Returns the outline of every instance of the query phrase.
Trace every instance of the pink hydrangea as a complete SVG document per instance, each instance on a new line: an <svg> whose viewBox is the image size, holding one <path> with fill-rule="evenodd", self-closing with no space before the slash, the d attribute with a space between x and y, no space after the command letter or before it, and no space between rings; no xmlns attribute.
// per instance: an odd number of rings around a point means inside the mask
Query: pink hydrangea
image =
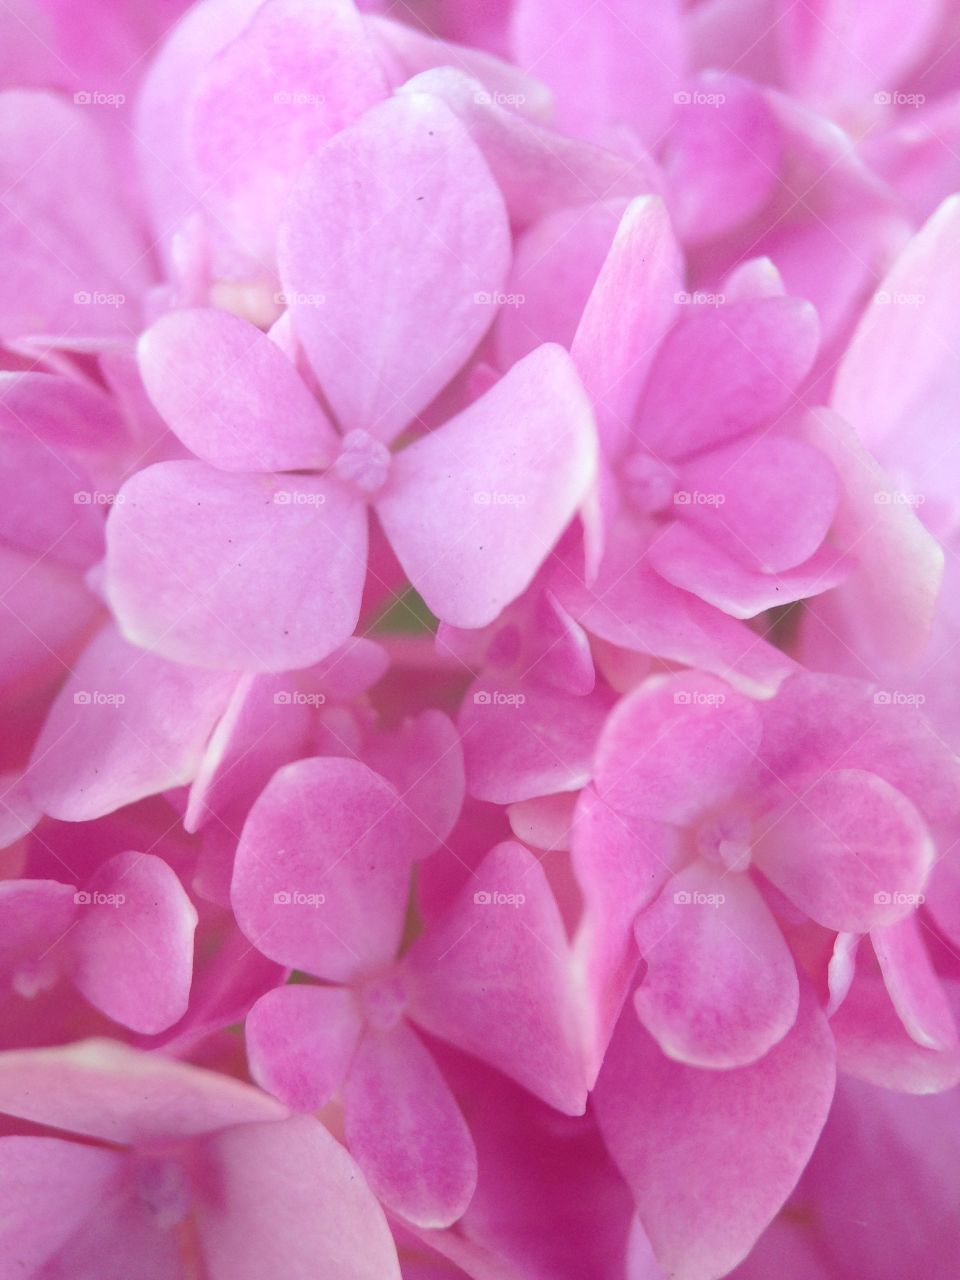
<svg viewBox="0 0 960 1280"><path fill-rule="evenodd" d="M960 20L946 0L654 0L409 0L12 0L0 9L0 831L0 1275L37 1280L359 1280L890 1280L955 1277L960 1068L960 628L955 420L960 412Z"/></svg>

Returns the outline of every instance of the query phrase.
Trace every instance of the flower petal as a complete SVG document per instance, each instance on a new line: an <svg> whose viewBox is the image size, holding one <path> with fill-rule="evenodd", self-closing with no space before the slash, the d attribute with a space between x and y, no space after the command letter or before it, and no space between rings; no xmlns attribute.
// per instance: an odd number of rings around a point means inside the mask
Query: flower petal
<svg viewBox="0 0 960 1280"><path fill-rule="evenodd" d="M287 206L279 238L280 270L297 333L343 430L362 429L388 441L419 414L465 361L494 317L493 297L503 289L509 258L508 225L502 200L483 159L459 122L439 100L423 95L403 95L376 107L322 148L302 173Z"/></svg>
<svg viewBox="0 0 960 1280"><path fill-rule="evenodd" d="M316 1112L340 1089L345 1079L362 1030L362 1022L354 993L343 988L296 984L275 988L261 997L249 1012L245 1025L247 1052L253 1079L294 1111Z"/></svg>
<svg viewBox="0 0 960 1280"><path fill-rule="evenodd" d="M399 561L433 613L458 627L484 627L525 590L575 514L590 483L595 465L596 445L593 413L570 357L562 348L547 344L522 360L479 400L440 429L423 437L396 456L388 487L378 499L375 507Z"/></svg>
<svg viewBox="0 0 960 1280"><path fill-rule="evenodd" d="M437 1228L450 1225L462 1216L472 1198L477 1178L477 1159L474 1143L458 1105L436 1062L415 1032L402 1021L390 1031L367 1030L354 1057L344 1091L344 1122L348 1147L364 1171L379 1199L394 1211L422 1227Z"/></svg>
<svg viewBox="0 0 960 1280"><path fill-rule="evenodd" d="M333 462L339 441L321 408L292 364L274 343L253 324L222 310L186 309L167 313L140 337L138 347L140 371L153 404L186 447L205 462L228 471L272 471L321 469Z"/></svg>
<svg viewBox="0 0 960 1280"><path fill-rule="evenodd" d="M365 570L367 538L365 506L338 481L307 476L238 475L219 472L201 462L176 461L146 467L126 483L107 523L107 595L124 633L135 643L171 659L201 666L272 672L309 666L345 641L356 625Z"/></svg>

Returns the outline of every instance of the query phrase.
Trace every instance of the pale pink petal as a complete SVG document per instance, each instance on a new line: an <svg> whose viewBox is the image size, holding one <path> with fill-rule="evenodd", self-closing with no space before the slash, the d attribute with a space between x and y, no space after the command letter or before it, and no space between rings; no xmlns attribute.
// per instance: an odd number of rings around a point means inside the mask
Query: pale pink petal
<svg viewBox="0 0 960 1280"><path fill-rule="evenodd" d="M121 1153L49 1137L6 1136L0 1139L0 1197L5 1209L0 1224L0 1255L4 1259L3 1267L8 1277L20 1276L27 1280L47 1273L46 1267L77 1232L87 1229L87 1223L120 1188L126 1161Z"/></svg>
<svg viewBox="0 0 960 1280"><path fill-rule="evenodd" d="M424 1228L446 1227L461 1217L473 1196L477 1175L477 1158L472 1138L456 1101L434 1059L415 1032L402 1021L390 1030L367 1029L352 1062L344 1091L344 1115L346 1142L380 1200L396 1213Z"/></svg>
<svg viewBox="0 0 960 1280"><path fill-rule="evenodd" d="M391 961L400 942L407 903L412 855L419 848L420 828L387 781L356 760L317 757L285 766L276 774L250 811L237 850L231 896L240 927L260 951L282 964L294 966L333 981L349 980L356 973Z"/></svg>
<svg viewBox="0 0 960 1280"><path fill-rule="evenodd" d="M208 736L231 696L236 678L230 675L181 666L128 644L110 625L96 635L79 659L54 702L33 751L27 782L32 799L47 814L66 821L88 821L152 794L190 782L198 768Z"/></svg>
<svg viewBox="0 0 960 1280"><path fill-rule="evenodd" d="M512 221L524 226L557 209L602 200L626 198L659 189L660 176L651 158L636 147L623 156L522 119L513 111L493 100L478 79L447 66L416 75L401 90L402 95L426 93L440 98L457 115L484 156L502 192Z"/></svg>
<svg viewBox="0 0 960 1280"><path fill-rule="evenodd" d="M374 740L364 752L364 760L394 785L402 803L419 829L420 853L425 856L444 842L460 816L465 793L464 758L459 732L449 718L438 710L428 710L405 722L395 733Z"/></svg>
<svg viewBox="0 0 960 1280"><path fill-rule="evenodd" d="M592 479L597 449L591 406L568 353L548 343L519 362L486 395L440 429L422 438L396 456L388 487L379 497L375 507L393 548L411 580L435 615L458 627L484 627L525 590L575 514Z"/></svg>
<svg viewBox="0 0 960 1280"><path fill-rule="evenodd" d="M841 481L841 493L832 539L838 550L854 554L859 568L842 590L812 604L813 617L823 620L830 637L838 635L869 664L910 661L920 653L929 637L943 577L944 553L934 536L923 526L912 499L926 496L909 485L905 488L881 468L845 420L823 408L809 415L806 424L809 438L832 463ZM911 435L911 457L917 456Z"/></svg>
<svg viewBox="0 0 960 1280"><path fill-rule="evenodd" d="M355 6L348 0L325 0L321 6L306 0L264 0L242 32L220 51L189 86L192 92L185 122L189 169L205 203L247 252L270 264L276 227L286 197L301 168L325 141L387 95L387 87Z"/></svg>
<svg viewBox="0 0 960 1280"><path fill-rule="evenodd" d="M859 932L895 922L915 909L933 862L934 850L928 830L916 808L905 796L875 774L855 769L841 769L826 774L765 819L753 848L757 866L794 904L828 929Z"/></svg>
<svg viewBox="0 0 960 1280"><path fill-rule="evenodd" d="M761 734L761 722L755 704L712 675L685 673L651 681L621 700L607 722L597 750L594 775L598 795L618 811L681 825L734 796L748 775ZM691 789L690 778L696 778L696 786Z"/></svg>
<svg viewBox="0 0 960 1280"><path fill-rule="evenodd" d="M657 455L673 459L686 457L776 421L791 403L817 352L820 331L816 312L810 304L797 298L775 297L739 302L717 307L701 303L690 307L691 314L673 329L660 350L646 389L637 435Z"/></svg>
<svg viewBox="0 0 960 1280"><path fill-rule="evenodd" d="M182 1017L187 1008L193 972L193 938L198 915L176 875L164 861L153 854L130 852L116 855L100 868L86 889L78 893L77 924L70 936L71 978L85 997L110 1017L136 1031L152 1035L164 1030Z"/></svg>
<svg viewBox="0 0 960 1280"><path fill-rule="evenodd" d="M812 556L797 567L769 573L743 563L746 549L740 545L740 555L728 554L732 547L721 548L711 538L712 531L693 528L683 521L675 521L651 546L647 559L667 581L690 592L734 617L751 618L766 610L817 595L845 581L854 569L854 559L838 553L827 544L822 544Z"/></svg>
<svg viewBox="0 0 960 1280"><path fill-rule="evenodd" d="M835 1082L834 1050L828 1024L806 991L794 1029L764 1057L751 1065L724 1071L708 1071L669 1061L629 1010L623 1015L594 1095L600 1125L610 1151L633 1192L638 1211L660 1265L675 1280L713 1280L728 1273L747 1253L787 1198L809 1158L829 1110ZM731 1116L750 1117L737 1131L736 1150L731 1146Z"/></svg>
<svg viewBox="0 0 960 1280"><path fill-rule="evenodd" d="M629 124L651 148L657 147L675 112L676 96L685 62L681 7L675 0L665 0L655 6L636 6L628 0L610 0L603 4L584 7L578 0L518 0L513 9L511 28L512 47L517 62L543 79L555 94L557 126L564 131L608 143L614 124Z"/></svg>
<svg viewBox="0 0 960 1280"><path fill-rule="evenodd" d="M123 632L132 642L171 659L203 666L268 672L307 666L333 650L350 635L357 621L366 560L366 510L360 499L335 480L308 476L237 475L219 472L202 462L163 462L140 471L126 483L107 523L107 595Z"/></svg>
<svg viewBox="0 0 960 1280"><path fill-rule="evenodd" d="M292 364L273 342L254 325L230 313L212 310L179 310L163 316L139 338L139 369L153 404L188 449L213 466L230 471L272 471L321 469L334 461L339 441L321 408Z"/></svg>
<svg viewBox="0 0 960 1280"><path fill-rule="evenodd" d="M855 976L857 952L862 938L861 934L840 932L836 936L833 949L828 966L828 990L829 998L826 1010L828 1017L833 1015L846 999Z"/></svg>
<svg viewBox="0 0 960 1280"><path fill-rule="evenodd" d="M769 695L796 666L792 659L742 623L729 618L696 597L669 584L644 561L645 538L628 527L616 533L595 584L590 588L566 569L552 586L563 604L591 634L627 650L656 655L678 663L711 671L752 694Z"/></svg>
<svg viewBox="0 0 960 1280"><path fill-rule="evenodd" d="M507 817L514 835L520 842L536 848L547 850L566 850L570 848L571 834L577 797L576 793L561 793L554 795L533 798L510 805L507 809Z"/></svg>
<svg viewBox="0 0 960 1280"><path fill-rule="evenodd" d="M681 490L674 496L674 513L735 559L767 573L796 568L817 552L832 523L838 504L838 481L831 463L823 454L802 441L773 433L760 437L750 437L702 454L684 464L681 473Z"/></svg>
<svg viewBox="0 0 960 1280"><path fill-rule="evenodd" d="M579 789L589 780L595 744L611 705L609 695L599 691L587 696L578 696L532 682L514 686L482 679L472 686L462 704L458 721L463 741L468 793L476 798L502 804Z"/></svg>
<svg viewBox="0 0 960 1280"><path fill-rule="evenodd" d="M648 970L633 998L639 1018L669 1058L698 1067L719 1068L741 1067L760 1058L787 1035L797 1016L799 989L795 962L777 923L749 877L698 861L672 877L657 900L639 915L635 937Z"/></svg>
<svg viewBox="0 0 960 1280"><path fill-rule="evenodd" d="M342 988L295 984L276 988L262 996L250 1011L245 1024L245 1037L251 1075L256 1082L295 1111L316 1112L339 1090L346 1076L362 1030L361 1016L354 993Z"/></svg>
<svg viewBox="0 0 960 1280"><path fill-rule="evenodd" d="M694 245L721 236L759 212L777 186L781 162L781 131L761 89L738 76L707 72L694 81L694 91L685 90L664 150L664 165L669 185L670 202L682 239Z"/></svg>
<svg viewBox="0 0 960 1280"><path fill-rule="evenodd" d="M585 385L595 405L605 453L616 458L629 443L640 398L660 342L676 318L678 292L683 284L680 252L665 205L655 196L632 201L624 214L574 336L571 351Z"/></svg>
<svg viewBox="0 0 960 1280"><path fill-rule="evenodd" d="M295 701L289 677L247 674L238 679L230 702L208 741L200 767L190 787L184 819L184 829L192 834L200 829L213 813L221 813L237 800L251 800L259 794L277 768L306 754L313 720L314 703Z"/></svg>
<svg viewBox="0 0 960 1280"><path fill-rule="evenodd" d="M499 366L504 370L544 342L555 342L569 349L588 300L612 244L624 207L623 200L562 207L543 218L518 238L506 293L511 300L500 308L494 331Z"/></svg>
<svg viewBox="0 0 960 1280"><path fill-rule="evenodd" d="M508 264L508 228L503 202L484 161L459 122L439 100L423 95L405 95L378 106L327 144L307 166L287 205L279 241L280 272L298 335L343 430L361 429L388 440L421 412L465 361L494 317L491 297L502 291Z"/></svg>
<svg viewBox="0 0 960 1280"><path fill-rule="evenodd" d="M0 1053L0 1112L55 1128L123 1144L212 1132L225 1126L283 1119L288 1113L275 1099L229 1076L188 1065L163 1056L139 1052L117 1042L96 1039L56 1048L16 1050Z"/></svg>
<svg viewBox="0 0 960 1280"><path fill-rule="evenodd" d="M139 325L141 296L150 278L150 255L138 235L128 203L129 185L118 176L89 108L68 103L61 95L17 88L0 95L0 188L4 193L0 214L0 252L6 264L0 298L0 337L11 339L36 335L79 340L132 337ZM71 191L69 217L64 216L63 191Z"/></svg>
<svg viewBox="0 0 960 1280"><path fill-rule="evenodd" d="M575 954L585 994L584 1017L588 1027L590 1082L595 1080L640 958L634 939L634 923L637 915L654 897L684 857L680 831L661 822L617 812L589 786L580 793L574 819L571 850L572 865L584 899L584 912L575 940Z"/></svg>
<svg viewBox="0 0 960 1280"><path fill-rule="evenodd" d="M504 842L489 853L443 918L430 926L409 951L404 962L411 981L410 1016L426 1030L493 1065L565 1114L582 1114L586 1096L585 1071L574 1005L571 961L561 916L538 860L520 845Z"/></svg>
<svg viewBox="0 0 960 1280"><path fill-rule="evenodd" d="M277 1124L236 1126L213 1136L202 1145L209 1168L209 1190L197 1210L197 1227L210 1280L264 1280L267 1276L291 1280L363 1280L401 1280L396 1251L383 1212L351 1157L318 1121L310 1117L296 1117Z"/></svg>
<svg viewBox="0 0 960 1280"><path fill-rule="evenodd" d="M830 1023L837 1045L838 1065L844 1073L884 1088L912 1094L940 1093L955 1087L960 1080L960 1051L956 1047L946 1050L935 1050L920 1045L908 1033L894 1008L882 978L878 975L858 974L844 1003L833 1016ZM955 982L944 985L956 1009L960 989Z"/></svg>
<svg viewBox="0 0 960 1280"><path fill-rule="evenodd" d="M871 930L871 939L890 998L909 1035L921 1046L940 1051L955 1050L958 1044L957 1026L939 977L934 969L925 940L925 929L915 913L895 923Z"/></svg>

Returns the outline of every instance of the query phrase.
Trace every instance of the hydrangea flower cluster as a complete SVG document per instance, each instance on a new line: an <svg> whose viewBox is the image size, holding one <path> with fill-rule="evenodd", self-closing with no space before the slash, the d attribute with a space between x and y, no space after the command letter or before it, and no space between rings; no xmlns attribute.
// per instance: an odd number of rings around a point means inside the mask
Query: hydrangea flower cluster
<svg viewBox="0 0 960 1280"><path fill-rule="evenodd" d="M904 1280L956 1280L960 1247L960 193L960 6L948 0L382 0L17 0L0 8L0 701L0 1280Z"/></svg>

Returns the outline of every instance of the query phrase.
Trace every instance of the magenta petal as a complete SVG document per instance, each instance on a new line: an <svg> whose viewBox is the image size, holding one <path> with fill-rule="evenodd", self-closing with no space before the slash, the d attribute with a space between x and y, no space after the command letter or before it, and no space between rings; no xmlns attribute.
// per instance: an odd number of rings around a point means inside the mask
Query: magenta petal
<svg viewBox="0 0 960 1280"><path fill-rule="evenodd" d="M663 201L649 196L633 201L624 214L585 307L570 349L595 407L605 452L615 458L629 442L640 396L660 342L677 315L676 298L683 281L680 251Z"/></svg>
<svg viewBox="0 0 960 1280"><path fill-rule="evenodd" d="M727 1274L747 1253L790 1194L812 1151L829 1110L835 1082L834 1048L826 1020L805 991L794 1029L764 1057L750 1065L726 1071L707 1071L670 1061L629 1011L622 1017L594 1095L599 1122L609 1149L634 1194L641 1219L661 1266L675 1280L710 1280ZM749 1117L749 1124L737 1124L735 1117Z"/></svg>
<svg viewBox="0 0 960 1280"><path fill-rule="evenodd" d="M42 958L67 935L76 919L75 887L52 880L11 879L0 881L0 969L5 980L15 976L17 966L24 961L27 965Z"/></svg>
<svg viewBox="0 0 960 1280"><path fill-rule="evenodd" d="M5 1206L0 1225L0 1257L4 1258L3 1268L11 1279L18 1273L26 1280L48 1274L46 1267L84 1226L120 1188L127 1160L121 1153L49 1137L6 1136L0 1139L0 1201Z"/></svg>
<svg viewBox="0 0 960 1280"><path fill-rule="evenodd" d="M347 639L356 624L366 563L366 510L361 501L336 481L309 476L236 475L217 471L202 462L158 463L139 472L127 482L107 524L107 595L125 634L135 643L172 659L201 666L266 671L303 667L319 660Z"/></svg>
<svg viewBox="0 0 960 1280"><path fill-rule="evenodd" d="M558 346L547 343L519 362L477 402L439 429L423 437L396 456L388 488L377 498L376 511L402 566L433 612L456 627L486 626L528 587L586 495L595 468L596 442L593 412L570 356Z"/></svg>
<svg viewBox="0 0 960 1280"><path fill-rule="evenodd" d="M169 426L195 455L214 466L229 471L273 471L319 469L334 461L339 441L322 410L294 367L273 341L252 324L227 312L211 310L179 310L165 315L141 336L138 344L139 366L149 397Z"/></svg>
<svg viewBox="0 0 960 1280"><path fill-rule="evenodd" d="M438 1228L449 1225L461 1217L473 1196L477 1177L477 1158L474 1143L458 1105L435 1060L414 1031L402 1021L389 1031L367 1029L354 1057L344 1091L345 1132L349 1149L364 1171L380 1201L420 1227Z"/></svg>
<svg viewBox="0 0 960 1280"><path fill-rule="evenodd" d="M35 746L27 779L31 797L46 814L67 821L84 821L99 817L149 795L190 782L198 768L207 737L226 706L236 681L231 675L181 666L127 644L111 625L106 627L89 643L54 702Z"/></svg>
<svg viewBox="0 0 960 1280"><path fill-rule="evenodd" d="M84 996L110 1017L136 1031L152 1035L166 1029L183 1016L187 1008L193 972L193 938L198 915L176 875L162 859L152 854L129 852L116 855L99 868L88 889L78 894L77 924L69 940L74 963L71 977Z"/></svg>
<svg viewBox="0 0 960 1280"><path fill-rule="evenodd" d="M419 938L405 958L412 981L409 1016L425 1029L493 1065L562 1112L573 1115L584 1111L586 1092L583 1056L575 1011L570 957L562 919L541 866L529 852L516 843L503 843L489 853L443 918Z"/></svg>
<svg viewBox="0 0 960 1280"><path fill-rule="evenodd" d="M297 967L332 981L346 981L359 972L392 961L400 941L409 889L411 859L420 845L420 828L391 785L358 761L336 758L314 758L291 764L278 771L250 811L237 850L231 894L239 925L258 949L281 964Z"/></svg>
<svg viewBox="0 0 960 1280"><path fill-rule="evenodd" d="M924 821L908 798L877 776L854 768L827 773L778 811L768 817L753 850L758 867L798 907L827 928L842 931L865 932L874 927L895 922L915 910L933 862L934 848Z"/></svg>
<svg viewBox="0 0 960 1280"><path fill-rule="evenodd" d="M316 1112L339 1090L345 1078L362 1030L362 1023L356 999L352 992L343 988L296 984L276 988L262 996L249 1012L244 1026L251 1074L256 1082L295 1111Z"/></svg>
<svg viewBox="0 0 960 1280"><path fill-rule="evenodd" d="M620 702L608 720L598 746L594 774L598 795L617 810L660 821L682 824L732 796L748 776L761 735L761 720L754 704L715 677L694 672L649 681Z"/></svg>
<svg viewBox="0 0 960 1280"><path fill-rule="evenodd" d="M940 980L933 966L924 937L925 930L916 913L892 924L873 929L871 939L891 1000L908 1033L921 1046L941 1051L956 1050L958 1043L957 1025Z"/></svg>
<svg viewBox="0 0 960 1280"><path fill-rule="evenodd" d="M307 0L265 0L244 30L211 60L193 85L186 126L194 178L206 201L246 251L270 263L276 225L289 190L302 167L321 144L386 95L387 87L355 6L348 0L328 0L320 7Z"/></svg>
<svg viewBox="0 0 960 1280"><path fill-rule="evenodd" d="M271 1097L226 1075L204 1070L158 1055L142 1053L114 1041L94 1039L56 1048L0 1052L0 1112L55 1128L123 1144L207 1133L228 1126L283 1118L289 1113Z"/></svg>
<svg viewBox="0 0 960 1280"><path fill-rule="evenodd" d="M648 971L633 998L638 1017L668 1057L694 1066L718 1068L738 1067L754 1062L785 1037L796 1020L799 992L795 962L778 925L749 877L697 861L671 878L658 899L637 918L636 939Z"/></svg>
<svg viewBox="0 0 960 1280"><path fill-rule="evenodd" d="M389 440L423 410L469 356L495 315L494 297L502 291L509 260L508 226L503 202L485 162L459 122L439 100L425 95L404 95L375 108L328 143L305 168L287 206L279 238L280 271L296 330L342 429L362 429Z"/></svg>
<svg viewBox="0 0 960 1280"><path fill-rule="evenodd" d="M350 1156L320 1123L311 1117L295 1117L277 1124L238 1125L213 1136L203 1144L208 1189L197 1209L197 1228L211 1280L315 1280L401 1280L395 1249L383 1212Z"/></svg>

